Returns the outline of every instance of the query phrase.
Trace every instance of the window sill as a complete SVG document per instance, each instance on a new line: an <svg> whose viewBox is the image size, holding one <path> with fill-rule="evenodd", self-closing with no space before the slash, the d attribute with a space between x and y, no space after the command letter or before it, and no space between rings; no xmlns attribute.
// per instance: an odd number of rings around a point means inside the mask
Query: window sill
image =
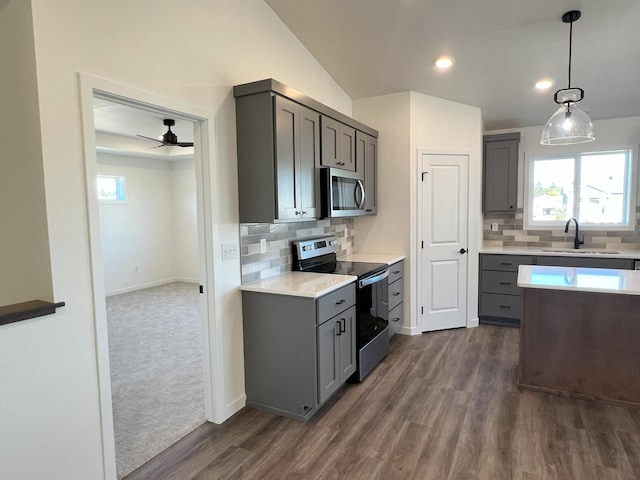
<svg viewBox="0 0 640 480"><path fill-rule="evenodd" d="M57 308L65 306L65 302L59 302L55 303L39 300L33 300L25 302L3 306L0 307L0 325L12 323L33 318L54 314Z"/></svg>

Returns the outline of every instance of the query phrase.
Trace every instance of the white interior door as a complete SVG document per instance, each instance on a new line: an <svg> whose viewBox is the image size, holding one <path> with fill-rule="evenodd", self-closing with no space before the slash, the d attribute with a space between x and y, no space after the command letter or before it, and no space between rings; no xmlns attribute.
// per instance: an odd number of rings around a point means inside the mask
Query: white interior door
<svg viewBox="0 0 640 480"><path fill-rule="evenodd" d="M422 319L422 332L466 326L467 305L468 195L468 155L429 154L423 153L420 158L422 179L420 191L421 213L420 267L422 280L420 295Z"/></svg>

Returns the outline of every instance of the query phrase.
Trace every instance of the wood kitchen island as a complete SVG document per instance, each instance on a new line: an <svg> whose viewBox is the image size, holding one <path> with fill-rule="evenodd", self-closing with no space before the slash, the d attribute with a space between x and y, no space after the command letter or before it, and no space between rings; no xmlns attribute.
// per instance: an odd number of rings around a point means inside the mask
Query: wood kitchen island
<svg viewBox="0 0 640 480"><path fill-rule="evenodd" d="M519 387L540 391L602 400L614 403L640 406L640 271L525 265L520 265L518 275L518 286L522 288L523 296L522 319L520 329L520 357L518 381Z"/></svg>

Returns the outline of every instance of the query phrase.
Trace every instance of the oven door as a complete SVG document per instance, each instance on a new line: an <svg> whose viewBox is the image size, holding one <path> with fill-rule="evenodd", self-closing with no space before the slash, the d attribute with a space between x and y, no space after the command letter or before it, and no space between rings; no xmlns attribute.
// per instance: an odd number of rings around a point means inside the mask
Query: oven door
<svg viewBox="0 0 640 480"><path fill-rule="evenodd" d="M358 336L356 344L359 349L370 343L376 337L382 333L388 335L387 329L388 325L388 314L384 300L382 297L384 290L382 282L387 282L388 270L385 270L372 276L361 279L358 284L358 321L357 330Z"/></svg>
<svg viewBox="0 0 640 480"><path fill-rule="evenodd" d="M334 168L326 168L322 179L322 217L349 217L365 215L365 191L362 174L356 173Z"/></svg>

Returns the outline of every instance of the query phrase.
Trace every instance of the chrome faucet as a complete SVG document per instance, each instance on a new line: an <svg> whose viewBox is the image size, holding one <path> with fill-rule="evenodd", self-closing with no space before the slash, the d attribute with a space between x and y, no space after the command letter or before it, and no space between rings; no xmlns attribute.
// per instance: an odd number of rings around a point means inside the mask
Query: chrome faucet
<svg viewBox="0 0 640 480"><path fill-rule="evenodd" d="M584 235L582 240L579 239L579 225L577 219L573 217L571 217L567 222L565 226L565 233L568 233L571 221L575 221L575 232L574 245L574 249L579 249L580 245L584 244Z"/></svg>

